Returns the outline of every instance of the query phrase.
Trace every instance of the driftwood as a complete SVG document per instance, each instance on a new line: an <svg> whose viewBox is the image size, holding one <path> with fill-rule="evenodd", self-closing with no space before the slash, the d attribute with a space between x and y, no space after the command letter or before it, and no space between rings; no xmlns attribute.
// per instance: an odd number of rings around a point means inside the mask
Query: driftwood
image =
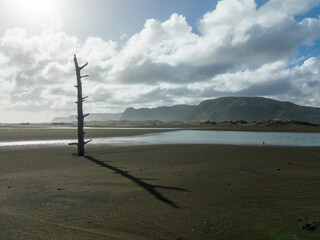
<svg viewBox="0 0 320 240"><path fill-rule="evenodd" d="M83 129L84 125L84 118L90 114L83 114L83 104L84 100L89 96L83 97L82 96L82 84L81 79L85 77L89 77L89 75L85 75L81 76L81 70L89 64L87 63L83 65L84 66L79 67L76 55L74 55L75 71L76 71L77 81L77 85L74 86L77 88L77 102L76 100L77 105L77 109L78 117L77 115L78 123L78 143L75 144L78 145L78 156L83 156L85 151L84 148L85 144L89 143L92 139L88 141L84 141L84 134L85 134Z"/></svg>

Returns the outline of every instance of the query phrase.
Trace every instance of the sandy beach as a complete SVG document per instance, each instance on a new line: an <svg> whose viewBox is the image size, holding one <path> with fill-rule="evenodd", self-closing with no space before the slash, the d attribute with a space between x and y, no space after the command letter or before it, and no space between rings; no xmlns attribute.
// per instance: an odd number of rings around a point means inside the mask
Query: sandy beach
<svg viewBox="0 0 320 240"><path fill-rule="evenodd" d="M206 145L163 145L118 147L105 145L87 145L85 157L76 157L76 146L37 148L0 149L0 239L188 239L295 239L318 240L320 235L320 170L320 147L289 147ZM1 129L1 140L34 139L58 139L64 137L75 137L75 130L27 130ZM93 136L114 136L136 134L152 130L135 130L130 132L115 130L99 131L90 133Z"/></svg>

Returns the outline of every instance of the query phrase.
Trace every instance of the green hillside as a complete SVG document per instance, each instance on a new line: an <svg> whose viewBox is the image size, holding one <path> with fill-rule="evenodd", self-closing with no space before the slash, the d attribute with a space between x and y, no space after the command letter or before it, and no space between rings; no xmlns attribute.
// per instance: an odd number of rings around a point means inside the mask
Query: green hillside
<svg viewBox="0 0 320 240"><path fill-rule="evenodd" d="M261 97L224 97L215 99L202 101L198 106L180 105L167 107L147 108L142 108L138 109L132 108L128 108L122 113L121 120L139 121L154 120L159 120L164 122L175 121L200 121L204 120L217 121L229 121L233 120L256 121L267 119L292 120L320 124L320 108L300 106L289 102L283 102Z"/></svg>
<svg viewBox="0 0 320 240"><path fill-rule="evenodd" d="M187 118L187 120L205 120L218 121L237 120L254 121L266 119L275 119L290 120L305 121L313 123L320 123L320 109L318 108L300 106L289 102L283 102L265 98L257 97L224 97L211 100L206 100L200 103Z"/></svg>

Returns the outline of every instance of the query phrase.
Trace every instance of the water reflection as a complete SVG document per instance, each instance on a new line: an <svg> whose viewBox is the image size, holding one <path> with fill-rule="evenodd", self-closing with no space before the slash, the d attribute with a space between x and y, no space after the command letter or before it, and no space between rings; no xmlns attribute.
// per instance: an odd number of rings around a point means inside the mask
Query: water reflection
<svg viewBox="0 0 320 240"><path fill-rule="evenodd" d="M272 132L252 132L230 131L216 131L194 130L181 130L177 131L169 132L152 133L134 136L126 137L94 138L90 144L128 145L155 144L220 144L243 145L264 145L285 146L320 146L320 134L316 133L294 133ZM0 147L47 146L64 146L77 141L74 139L63 139L61 140L43 140L21 141L0 142Z"/></svg>

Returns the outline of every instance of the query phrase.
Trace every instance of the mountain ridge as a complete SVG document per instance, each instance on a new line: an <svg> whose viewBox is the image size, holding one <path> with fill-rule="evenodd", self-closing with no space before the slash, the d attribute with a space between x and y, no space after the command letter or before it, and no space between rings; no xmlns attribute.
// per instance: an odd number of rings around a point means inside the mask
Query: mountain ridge
<svg viewBox="0 0 320 240"><path fill-rule="evenodd" d="M86 119L86 121L101 121L116 120L120 120L122 113L91 113ZM76 122L77 120L77 116L75 115L71 115L67 117L57 117L53 118L51 122L54 123L69 123Z"/></svg>
<svg viewBox="0 0 320 240"><path fill-rule="evenodd" d="M137 109L130 107L132 108L127 108L123 113L121 117L121 120L139 121L154 120L158 120L166 122L173 121L180 121L187 118L191 113L192 111L196 106L190 105L174 105L174 106L167 107L169 106L163 106L155 108L143 108Z"/></svg>
<svg viewBox="0 0 320 240"><path fill-rule="evenodd" d="M256 121L267 119L294 120L301 121L306 121L312 123L320 123L320 108L302 106L286 101L278 101L273 99L258 97L221 97L223 98L211 99L202 101L187 119L188 120L201 120L222 121L233 120Z"/></svg>
<svg viewBox="0 0 320 240"><path fill-rule="evenodd" d="M192 106L192 111L188 114L182 114L173 121L235 121L239 120L250 121L258 121L267 119L293 120L320 124L320 108L297 105L288 101L278 101L273 99L260 97L223 97L219 98L203 100L198 106ZM161 117L157 109L165 108L169 109L172 108L172 110L181 104L169 107L147 108L134 109L136 108L127 108L122 115L121 119L134 121L141 120L158 120L166 122L168 120ZM182 105L186 107L191 105Z"/></svg>
<svg viewBox="0 0 320 240"><path fill-rule="evenodd" d="M199 105L184 105L164 106L153 108L138 108L128 107L123 113L111 114L110 113L92 114L85 120L90 121L105 121L112 120L145 121L154 120L166 122L170 122L177 121L181 122L202 121L249 121L259 121L267 119L292 120L316 124L320 124L320 108L299 105L286 101L278 101L273 99L260 97L223 97L219 98L203 100ZM72 122L76 121L76 115L63 118L56 118L51 122Z"/></svg>

